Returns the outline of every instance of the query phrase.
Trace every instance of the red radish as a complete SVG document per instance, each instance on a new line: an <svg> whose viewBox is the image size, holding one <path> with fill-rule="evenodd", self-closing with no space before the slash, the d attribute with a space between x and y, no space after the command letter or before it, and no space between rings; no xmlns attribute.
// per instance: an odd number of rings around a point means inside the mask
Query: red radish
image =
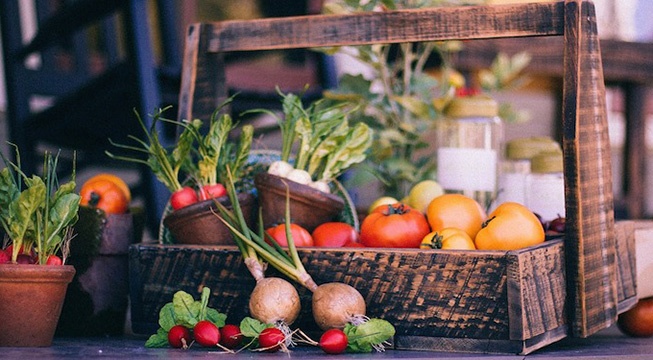
<svg viewBox="0 0 653 360"><path fill-rule="evenodd" d="M171 346L175 348L180 348L187 349L191 340L191 334L188 328L182 325L174 325L168 332L168 341Z"/></svg>
<svg viewBox="0 0 653 360"><path fill-rule="evenodd" d="M202 186L199 192L200 196L200 200L206 200L214 198L218 198L227 195L226 188L222 184L219 183L215 184L211 184Z"/></svg>
<svg viewBox="0 0 653 360"><path fill-rule="evenodd" d="M49 255L46 261L46 265L62 265L63 263L62 259L58 256L53 254L51 255Z"/></svg>
<svg viewBox="0 0 653 360"><path fill-rule="evenodd" d="M264 349L268 352L275 352L279 350L283 345L285 341L285 335L280 329L276 328L267 328L260 332L258 339L260 348Z"/></svg>
<svg viewBox="0 0 653 360"><path fill-rule="evenodd" d="M338 329L330 329L324 332L320 338L319 345L324 352L328 354L339 354L343 353L346 349L348 344L348 339L346 334L342 330Z"/></svg>
<svg viewBox="0 0 653 360"><path fill-rule="evenodd" d="M234 349L241 345L244 338L244 336L241 332L239 326L231 324L227 324L220 329L220 344L229 349Z"/></svg>
<svg viewBox="0 0 653 360"><path fill-rule="evenodd" d="M185 207L194 203L198 202L198 197L196 192L193 188L189 187L182 187L181 189L174 192L171 196L170 201L171 207L175 210Z"/></svg>
<svg viewBox="0 0 653 360"><path fill-rule="evenodd" d="M16 263L19 264L35 264L35 258L27 254L20 254L17 256Z"/></svg>
<svg viewBox="0 0 653 360"><path fill-rule="evenodd" d="M2 264L7 263L11 261L11 256L4 251L0 251L0 264Z"/></svg>
<svg viewBox="0 0 653 360"><path fill-rule="evenodd" d="M201 346L208 347L215 347L219 344L220 340L220 331L218 327L210 321L206 320L202 320L195 325L193 329L193 334L195 339Z"/></svg>

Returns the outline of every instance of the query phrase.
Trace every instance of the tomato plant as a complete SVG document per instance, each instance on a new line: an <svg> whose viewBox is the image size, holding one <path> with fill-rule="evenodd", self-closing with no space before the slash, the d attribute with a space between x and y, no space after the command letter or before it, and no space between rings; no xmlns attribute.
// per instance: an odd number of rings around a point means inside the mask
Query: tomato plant
<svg viewBox="0 0 653 360"><path fill-rule="evenodd" d="M514 202L507 202L500 205L489 215L488 219L483 226L474 239L477 249L486 250L514 250L534 245L545 241L545 233L540 221L536 215L525 206Z"/></svg>
<svg viewBox="0 0 653 360"><path fill-rule="evenodd" d="M300 247L303 246L313 246L314 242L312 237L310 233L304 228L297 224L291 223L290 228L292 238L296 246ZM269 228L265 231L281 246L288 246L285 224L279 224L279 225Z"/></svg>
<svg viewBox="0 0 653 360"><path fill-rule="evenodd" d="M196 192L193 188L189 187L182 187L182 188L172 193L170 200L170 204L173 210L177 210L195 203L198 202L198 197Z"/></svg>
<svg viewBox="0 0 653 360"><path fill-rule="evenodd" d="M104 179L99 179L83 185L80 191L81 200L80 205L88 206L94 208L100 209L109 214L119 214L124 213L127 211L129 204L126 196L123 190L111 180Z"/></svg>
<svg viewBox="0 0 653 360"><path fill-rule="evenodd" d="M346 244L351 242L355 243L359 241L359 234L353 226L343 222L329 222L321 224L315 228L312 234L313 241L315 246L328 247L342 247Z"/></svg>
<svg viewBox="0 0 653 360"><path fill-rule="evenodd" d="M448 227L452 227L462 229L473 239L486 219L486 213L478 202L471 198L460 194L444 194L433 199L428 205L426 215L432 231L438 231Z"/></svg>
<svg viewBox="0 0 653 360"><path fill-rule="evenodd" d="M451 228L446 228L439 231L433 231L424 237L420 245L420 249L449 249L472 250L476 249L474 242L468 234L463 230L450 227Z"/></svg>
<svg viewBox="0 0 653 360"><path fill-rule="evenodd" d="M360 236L361 242L364 246L373 247L418 248L424 236L430 232L429 224L423 214L419 211L403 203L396 203L390 205L380 206L373 210L369 215L365 217L361 226Z"/></svg>

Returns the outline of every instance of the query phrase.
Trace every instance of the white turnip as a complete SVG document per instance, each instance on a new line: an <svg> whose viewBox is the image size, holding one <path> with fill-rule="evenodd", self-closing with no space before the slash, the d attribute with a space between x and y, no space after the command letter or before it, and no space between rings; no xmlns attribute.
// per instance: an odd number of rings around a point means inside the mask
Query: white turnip
<svg viewBox="0 0 653 360"><path fill-rule="evenodd" d="M354 288L348 284L334 282L320 285L314 290L312 300L312 310L314 318L317 324L322 330L326 330L334 328L342 329L349 323L356 325L366 320L366 305L363 296Z"/></svg>
<svg viewBox="0 0 653 360"><path fill-rule="evenodd" d="M277 324L282 323L288 325L292 324L298 316L300 311L300 299L297 291L294 286L287 281L283 279L275 277L270 277L259 280L251 294L249 304L250 314L256 319L267 324Z"/></svg>

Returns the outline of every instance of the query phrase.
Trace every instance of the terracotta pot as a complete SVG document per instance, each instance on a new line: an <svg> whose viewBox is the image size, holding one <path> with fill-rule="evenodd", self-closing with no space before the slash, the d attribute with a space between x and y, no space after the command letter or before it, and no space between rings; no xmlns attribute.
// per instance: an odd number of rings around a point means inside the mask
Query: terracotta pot
<svg viewBox="0 0 653 360"><path fill-rule="evenodd" d="M0 313L2 317L0 324L0 346L15 347L43 347L51 345L68 286L75 273L75 268L70 265L56 266L16 264L0 264Z"/></svg>
<svg viewBox="0 0 653 360"><path fill-rule="evenodd" d="M235 244L229 230L216 215L219 213L213 200L205 200L180 209L176 210L165 216L163 223L174 237L177 243L184 244L209 245L231 245ZM238 195L240 205L247 222L250 227L254 224L254 217L256 206L256 200L253 194L249 193L242 193ZM224 196L216 199L228 208L232 208L228 197Z"/></svg>
<svg viewBox="0 0 653 360"><path fill-rule="evenodd" d="M290 214L293 222L305 228L311 233L319 225L325 222L333 221L344 208L345 204L343 199L335 195L317 190L309 186L266 173L258 173L255 178L255 184L258 192L260 205L262 209L263 220L265 228L284 222L285 218L287 187L289 191L290 207Z"/></svg>

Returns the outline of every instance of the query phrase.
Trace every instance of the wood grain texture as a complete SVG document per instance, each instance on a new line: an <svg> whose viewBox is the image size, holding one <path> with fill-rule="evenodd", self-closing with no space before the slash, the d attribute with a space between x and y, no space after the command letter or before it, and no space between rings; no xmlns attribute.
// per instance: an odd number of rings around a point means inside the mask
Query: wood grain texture
<svg viewBox="0 0 653 360"><path fill-rule="evenodd" d="M569 1L565 1L565 39L563 93L563 142L567 228L566 245L568 288L571 297L572 335L586 337L614 323L617 314L616 263L612 182L604 84L594 8L590 2Z"/></svg>
<svg viewBox="0 0 653 360"><path fill-rule="evenodd" d="M299 249L303 264L317 283L344 282L359 290L367 303L367 316L389 320L397 330L395 342L396 348L417 349L442 343L460 351L516 353L524 350L528 340L530 349L540 348L565 336L564 296L563 245L562 240L554 240L538 246L517 252L459 251L404 249L379 251L375 249ZM183 245L135 245L130 248L130 277L131 281L132 325L136 333L152 333L156 331L159 309L171 300L175 291L183 290L198 297L202 287L207 286L212 290L211 306L228 315L228 320L238 322L248 314L248 297L255 285L252 277L246 269L236 248ZM293 326L309 333L319 331L310 313L311 293L303 288L299 290L303 310ZM267 276L281 276L274 271L268 270Z"/></svg>

